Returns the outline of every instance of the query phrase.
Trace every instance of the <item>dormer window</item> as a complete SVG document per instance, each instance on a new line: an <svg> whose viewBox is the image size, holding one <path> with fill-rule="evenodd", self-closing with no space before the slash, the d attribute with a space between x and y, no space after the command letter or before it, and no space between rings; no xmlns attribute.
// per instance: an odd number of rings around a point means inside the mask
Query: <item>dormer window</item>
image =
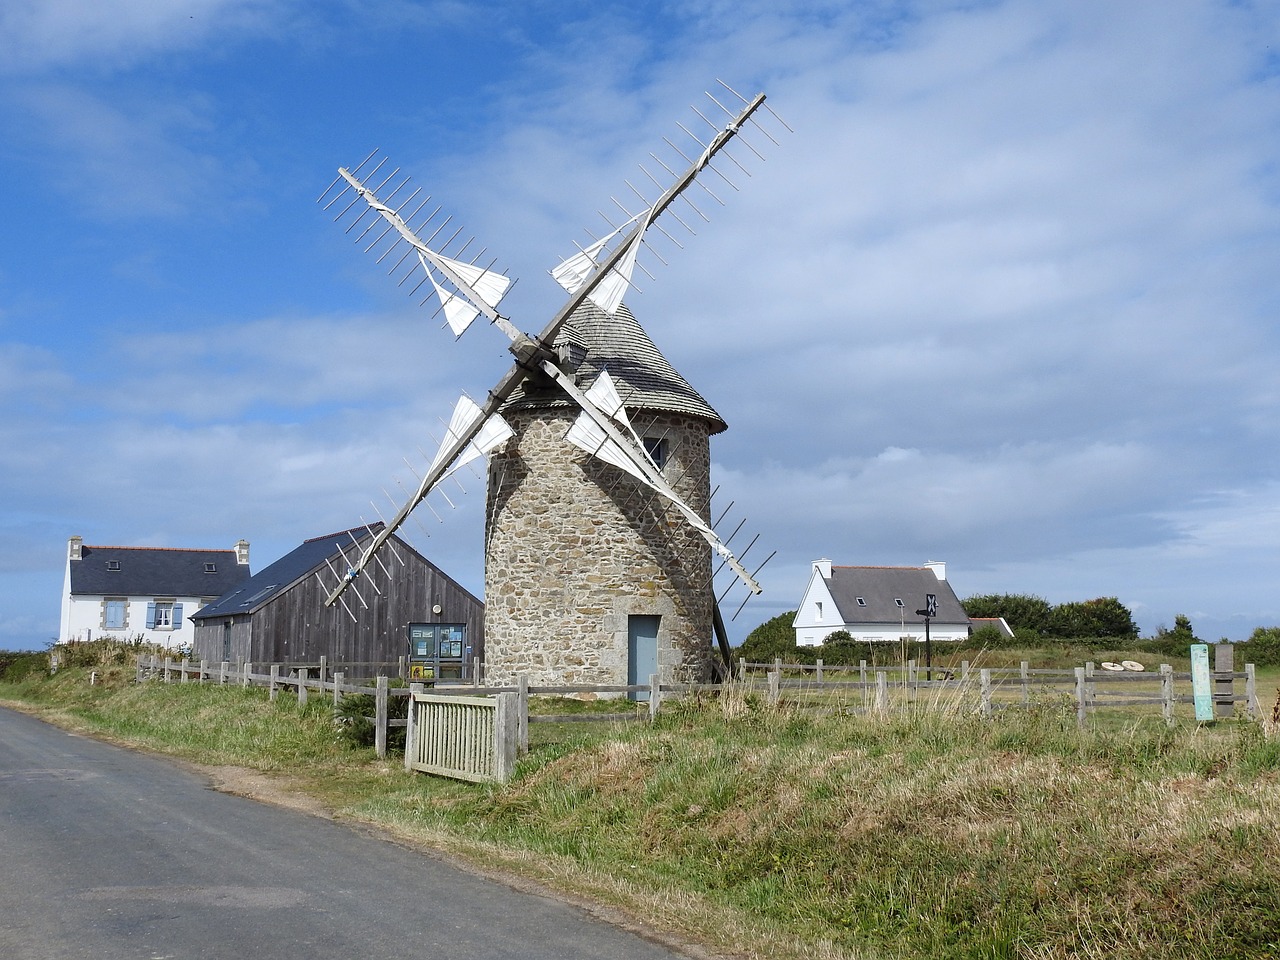
<svg viewBox="0 0 1280 960"><path fill-rule="evenodd" d="M118 571L122 568L119 560L108 560L106 563L106 567L108 571Z"/></svg>
<svg viewBox="0 0 1280 960"><path fill-rule="evenodd" d="M206 562L204 565L204 572L207 574L214 574L217 572L217 568L216 563L212 562Z"/></svg>
<svg viewBox="0 0 1280 960"><path fill-rule="evenodd" d="M895 598L895 604L900 608L904 607L904 601L900 598Z"/></svg>
<svg viewBox="0 0 1280 960"><path fill-rule="evenodd" d="M857 597L856 600L858 606L864 607L867 605L865 598L861 597Z"/></svg>

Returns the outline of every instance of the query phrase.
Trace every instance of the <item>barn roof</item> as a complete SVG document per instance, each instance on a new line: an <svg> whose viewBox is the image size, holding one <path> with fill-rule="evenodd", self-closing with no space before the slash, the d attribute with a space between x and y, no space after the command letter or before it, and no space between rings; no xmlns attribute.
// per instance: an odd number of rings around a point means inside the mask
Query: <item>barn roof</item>
<svg viewBox="0 0 1280 960"><path fill-rule="evenodd" d="M362 548L372 529L375 534L382 524L374 524L371 529L363 526L310 539L263 569L233 590L198 611L191 619L203 619L208 617L250 613L268 603L301 579L322 568L327 568L326 560L331 561L340 573L345 571L346 561L341 557L344 549L349 555ZM358 548L351 539L362 542Z"/></svg>
<svg viewBox="0 0 1280 960"><path fill-rule="evenodd" d="M238 563L235 550L205 550L195 549L82 545L79 559L70 559L70 591L72 596L149 596L200 597L219 596L243 582L249 575L249 565Z"/></svg>
<svg viewBox="0 0 1280 960"><path fill-rule="evenodd" d="M586 358L578 369L578 385L585 390L604 369L616 382L627 409L680 414L710 421L712 435L728 428L718 413L675 369L657 348L625 304L620 305L616 315L611 316L588 300L581 305L563 326L555 341L556 346L579 345L587 348ZM569 406L569 402L558 389L539 390L527 381L507 401L503 410Z"/></svg>

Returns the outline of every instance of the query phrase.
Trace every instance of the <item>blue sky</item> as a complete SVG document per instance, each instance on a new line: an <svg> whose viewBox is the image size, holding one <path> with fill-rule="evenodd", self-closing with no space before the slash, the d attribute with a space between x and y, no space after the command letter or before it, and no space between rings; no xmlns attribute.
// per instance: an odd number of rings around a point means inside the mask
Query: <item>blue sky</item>
<svg viewBox="0 0 1280 960"><path fill-rule="evenodd" d="M731 425L713 444L715 482L774 558L760 575L766 591L732 625L734 636L797 604L815 557L851 564L912 564L945 559L957 593L1032 592L1055 602L1117 595L1148 633L1185 612L1201 637L1244 639L1257 625L1280 625L1280 5L1200 0L946 2L431 3L408 0L10 0L0 12L0 159L7 174L0 220L0 647L38 647L55 637L67 537L95 544L224 547L248 538L257 570L307 538L352 525L428 451L459 391L481 397L509 364L502 335L479 326L457 343L365 257L314 202L336 173L380 146L520 280L503 305L521 329L538 331L562 298L547 274L719 77L748 96L761 89L792 128L698 229L627 301L663 351ZM472 479L455 508L406 528L418 548L476 592L482 590L482 483Z"/></svg>

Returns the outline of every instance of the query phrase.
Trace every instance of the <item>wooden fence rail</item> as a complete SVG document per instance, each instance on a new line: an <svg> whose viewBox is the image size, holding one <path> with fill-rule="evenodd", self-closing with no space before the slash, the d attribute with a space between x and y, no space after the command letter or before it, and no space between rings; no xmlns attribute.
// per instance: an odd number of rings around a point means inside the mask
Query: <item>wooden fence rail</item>
<svg viewBox="0 0 1280 960"><path fill-rule="evenodd" d="M471 779L508 776L512 765L505 760L510 742L517 755L528 751L530 722L623 721L637 719L637 712L558 715L530 715L530 696L621 695L647 702L649 719L657 716L665 695L684 696L697 692L722 693L729 689L763 692L768 703L776 706L786 695L798 703L811 696L859 694L862 711L887 714L896 698L926 704L928 696L966 704L985 716L1031 704L1055 693L1074 700L1079 724L1084 725L1090 712L1117 707L1159 706L1166 724L1175 724L1175 705L1193 703L1195 697L1177 689L1192 677L1161 664L1158 672L1098 672L1092 663L1071 670L1031 669L1025 661L1017 668L973 668L962 662L960 672L935 670L940 679L920 679L919 667L910 661L900 668L857 666L825 669L848 675L857 670L858 680L826 680L823 664L755 664L739 661L738 680L725 684L660 684L655 674L646 685L530 685L522 675L514 686L451 685L434 687L427 695L422 684L392 688L386 675L377 676L373 685L346 682L346 670L331 670L328 664L269 664L266 673L255 672L253 663L174 662L170 657L138 656L137 680L152 676L166 681L265 686L272 701L282 689L292 689L303 706L312 692L331 697L335 706L344 694L369 694L375 698L375 750L379 758L386 758L388 729L407 726L406 766ZM1215 671L1213 699L1218 716L1230 716L1235 704L1244 702L1249 719L1260 718L1254 664L1246 664L1243 671ZM390 719L390 699L411 696L407 720ZM470 747L445 747L445 739L465 735ZM481 719L501 701L508 704L500 718ZM751 671L766 668L763 685ZM1244 679L1243 695L1232 685Z"/></svg>

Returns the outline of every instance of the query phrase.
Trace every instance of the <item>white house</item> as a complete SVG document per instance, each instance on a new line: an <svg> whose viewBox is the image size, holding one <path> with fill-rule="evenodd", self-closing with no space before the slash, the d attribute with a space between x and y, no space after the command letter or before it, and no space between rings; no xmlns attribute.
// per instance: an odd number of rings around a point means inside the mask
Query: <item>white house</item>
<svg viewBox="0 0 1280 960"><path fill-rule="evenodd" d="M925 636L925 618L923 614L930 594L936 599L936 613L930 618L929 631L931 640L946 641L966 639L970 631L970 621L947 579L945 562L933 562L917 567L838 566L827 559L813 561L811 578L794 620L797 645L819 646L830 633L843 630L859 641L890 642L905 637L922 640Z"/></svg>
<svg viewBox="0 0 1280 960"><path fill-rule="evenodd" d="M170 648L192 646L195 626L187 619L201 607L232 590L249 578L249 543L242 539L230 550L204 550L84 545L82 537L70 537L63 591L59 641L85 641L107 637L142 640Z"/></svg>

